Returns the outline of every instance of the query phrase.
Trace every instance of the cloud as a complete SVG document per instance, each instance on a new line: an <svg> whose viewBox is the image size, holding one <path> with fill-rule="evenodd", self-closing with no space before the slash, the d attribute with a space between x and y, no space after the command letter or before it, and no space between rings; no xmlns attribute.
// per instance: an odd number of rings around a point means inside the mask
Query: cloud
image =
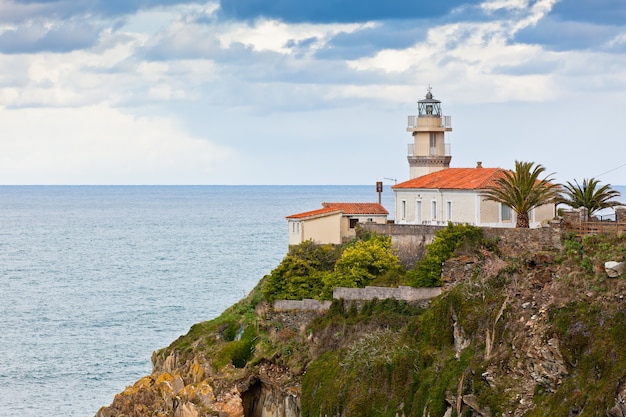
<svg viewBox="0 0 626 417"><path fill-rule="evenodd" d="M373 55L382 49L402 49L409 48L418 42L425 41L427 34L427 26L419 23L421 21L409 20L398 20L394 21L386 21L348 32L341 32L332 37L324 46L315 52L317 59L340 59L351 60Z"/></svg>
<svg viewBox="0 0 626 417"><path fill-rule="evenodd" d="M170 119L155 117L133 117L111 108L99 106L78 108L0 110L0 183L7 184L166 184L202 184L215 179L216 173L225 166L236 163L237 157L234 151L226 147L216 145L205 139L190 136Z"/></svg>
<svg viewBox="0 0 626 417"><path fill-rule="evenodd" d="M67 52L90 47L97 41L101 28L83 21L59 22L53 22L40 21L36 22L31 22L0 31L0 53L29 53L42 51L59 52Z"/></svg>
<svg viewBox="0 0 626 417"><path fill-rule="evenodd" d="M535 26L525 28L516 33L514 40L521 43L526 43L539 45L547 49L555 51L582 50L610 50L615 49L616 45L610 42L623 32L623 29L608 25L601 25L590 22L578 21L559 21L550 16L541 21ZM615 52L623 52L619 50Z"/></svg>

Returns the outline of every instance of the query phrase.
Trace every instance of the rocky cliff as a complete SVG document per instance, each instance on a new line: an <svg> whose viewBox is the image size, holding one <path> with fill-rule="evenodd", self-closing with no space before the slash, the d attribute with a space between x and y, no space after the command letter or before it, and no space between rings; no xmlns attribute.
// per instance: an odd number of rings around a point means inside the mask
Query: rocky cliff
<svg viewBox="0 0 626 417"><path fill-rule="evenodd" d="M275 311L264 302L258 290L214 320L194 325L187 334L153 356L154 371L117 395L110 406L98 410L97 417L126 416L239 416L243 417L350 416L597 416L626 417L626 280L622 277L608 278L603 267L605 261L623 261L626 256L626 238L616 237L569 238L552 250L515 250L515 245L466 250L445 263L443 270L444 292L426 307L390 300L356 304L336 300L327 312Z"/></svg>

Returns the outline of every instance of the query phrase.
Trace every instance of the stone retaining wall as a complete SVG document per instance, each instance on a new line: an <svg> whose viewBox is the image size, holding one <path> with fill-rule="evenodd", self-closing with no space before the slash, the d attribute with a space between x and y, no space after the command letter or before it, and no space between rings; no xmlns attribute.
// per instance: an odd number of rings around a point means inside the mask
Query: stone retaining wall
<svg viewBox="0 0 626 417"><path fill-rule="evenodd" d="M425 288L416 288L405 286L401 286L397 288L389 287L378 287L368 286L364 288L354 288L338 287L333 290L333 299L343 299L349 301L361 300L368 301L376 298L380 300L387 299L392 299L408 301L415 301L428 300L436 297L441 294L441 288L437 287Z"/></svg>
<svg viewBox="0 0 626 417"><path fill-rule="evenodd" d="M562 239L563 231L557 222L549 227L545 227L530 229L502 228L483 228L483 234L484 238L497 241L498 248L503 256L518 256L522 253L527 252L534 252L560 250L563 248L562 243Z"/></svg>
<svg viewBox="0 0 626 417"><path fill-rule="evenodd" d="M274 310L289 310L312 311L325 311L329 309L332 301L320 301L312 299L305 299L303 300L276 300L274 303Z"/></svg>
<svg viewBox="0 0 626 417"><path fill-rule="evenodd" d="M364 288L354 288L338 287L333 290L333 298L348 301L370 301L374 299L392 299L401 300L409 302L422 301L428 301L436 297L441 294L441 287L425 288L416 288L405 286L401 286L397 288L389 287L377 287L369 286ZM274 301L274 311L287 311L291 310L302 311L322 312L330 309L331 301L321 301L310 299L302 300L278 300Z"/></svg>

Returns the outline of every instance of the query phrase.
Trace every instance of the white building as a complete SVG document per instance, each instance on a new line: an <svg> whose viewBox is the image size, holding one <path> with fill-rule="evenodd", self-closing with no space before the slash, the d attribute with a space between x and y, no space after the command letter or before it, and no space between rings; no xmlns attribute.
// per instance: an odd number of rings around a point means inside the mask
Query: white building
<svg viewBox="0 0 626 417"><path fill-rule="evenodd" d="M514 227L516 223L516 216L514 211L509 207L500 203L485 200L483 195L488 186L493 185L495 180L502 176L503 169L497 168L483 168L479 166L475 168L450 168L415 178L392 187L395 194L396 209L395 216L397 224L434 224L445 225L449 222L468 224L484 227ZM554 215L554 204L548 204L532 210L529 214L531 228L541 226L542 221L552 219Z"/></svg>
<svg viewBox="0 0 626 417"><path fill-rule="evenodd" d="M500 168L483 168L481 162L474 168L449 168L451 157L450 146L445 139L445 133L451 131L451 117L442 115L440 101L434 99L430 88L425 99L418 101L418 116L409 116L407 131L412 133L413 143L409 144L408 158L410 179L392 187L395 197L395 218L397 224L435 224L444 225L450 222L493 227L514 227L516 223L516 213L509 207L496 202L486 200L483 195L486 190L504 171ZM555 213L554 204L548 204L532 210L529 214L531 227L537 227L545 220L553 218Z"/></svg>

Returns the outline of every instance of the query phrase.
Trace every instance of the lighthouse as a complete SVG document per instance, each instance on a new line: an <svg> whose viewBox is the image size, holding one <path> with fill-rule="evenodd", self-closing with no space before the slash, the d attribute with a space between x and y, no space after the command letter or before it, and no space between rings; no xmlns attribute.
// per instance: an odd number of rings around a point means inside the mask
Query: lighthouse
<svg viewBox="0 0 626 417"><path fill-rule="evenodd" d="M452 131L450 116L443 116L441 110L441 101L434 99L430 86L424 100L418 100L418 114L409 116L407 131L412 133L414 143L409 143L408 147L409 177L411 179L448 168L451 160L450 145L446 141L445 133Z"/></svg>

